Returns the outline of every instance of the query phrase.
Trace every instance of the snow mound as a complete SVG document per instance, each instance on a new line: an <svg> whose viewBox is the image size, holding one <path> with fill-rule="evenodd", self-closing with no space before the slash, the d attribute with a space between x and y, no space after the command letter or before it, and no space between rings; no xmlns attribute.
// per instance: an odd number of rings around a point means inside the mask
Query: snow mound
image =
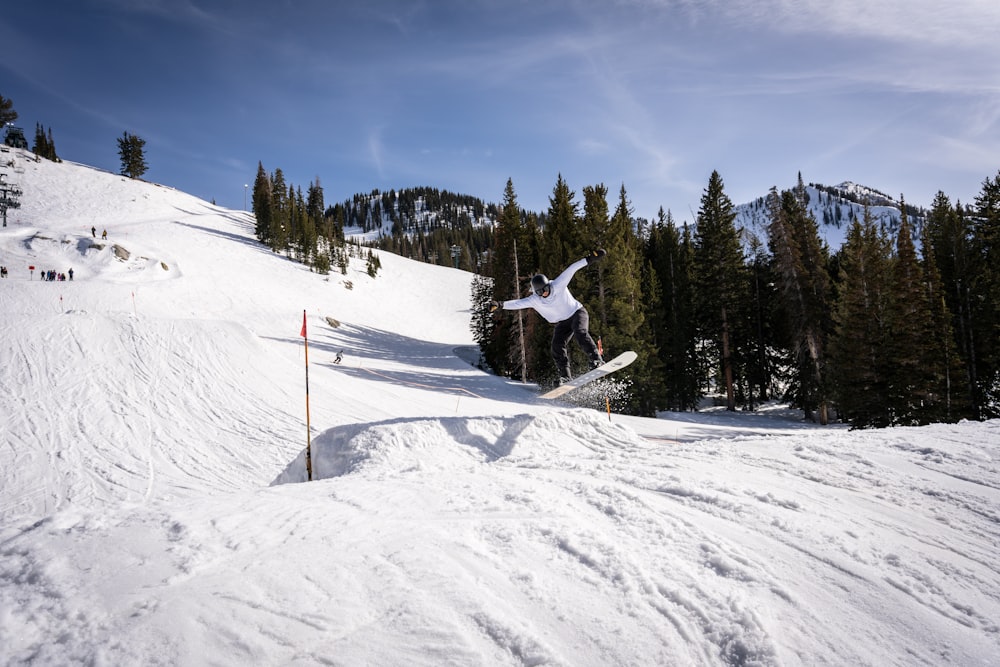
<svg viewBox="0 0 1000 667"><path fill-rule="evenodd" d="M611 457L636 448L650 446L628 427L611 423L600 413L582 409L549 412L538 416L526 414L508 417L469 417L385 420L381 422L340 426L327 430L315 438L311 445L314 479L325 479L360 473L384 477L416 471L455 469L467 470L503 459L522 465L540 464L553 458ZM306 481L305 450L274 480L273 485Z"/></svg>
<svg viewBox="0 0 1000 667"><path fill-rule="evenodd" d="M7 252L16 265L35 265L38 272L53 270L63 274L68 271L67 267L73 268L78 280L98 276L113 280L132 282L141 282L171 277L170 268L165 261L149 256L151 253L120 243L107 241L89 236L63 233L29 232Z"/></svg>

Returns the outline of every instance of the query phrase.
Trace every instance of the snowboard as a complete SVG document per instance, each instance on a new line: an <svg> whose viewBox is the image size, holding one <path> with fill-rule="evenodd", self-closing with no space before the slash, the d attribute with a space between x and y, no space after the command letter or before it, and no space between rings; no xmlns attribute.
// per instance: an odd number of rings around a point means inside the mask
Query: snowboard
<svg viewBox="0 0 1000 667"><path fill-rule="evenodd" d="M564 383L539 396L544 399L555 399L592 382L624 368L637 359L637 354L633 351L626 351L602 365Z"/></svg>

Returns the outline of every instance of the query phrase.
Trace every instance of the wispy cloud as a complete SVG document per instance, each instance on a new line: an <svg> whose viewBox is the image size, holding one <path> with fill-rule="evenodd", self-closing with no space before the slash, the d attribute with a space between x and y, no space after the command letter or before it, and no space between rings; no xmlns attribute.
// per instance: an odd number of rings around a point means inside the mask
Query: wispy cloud
<svg viewBox="0 0 1000 667"><path fill-rule="evenodd" d="M997 36L1000 32L1000 4L992 0L960 0L949 2L934 0L840 0L833 2L822 0L766 0L760 3L776 14L774 24L778 29L799 32L829 32L842 35L856 35L901 42L917 41L923 45L988 47L993 53L998 49ZM743 8L749 3L736 3Z"/></svg>
<svg viewBox="0 0 1000 667"><path fill-rule="evenodd" d="M765 27L779 32L817 34L833 34L901 41L919 41L922 45L935 44L949 46L968 45L980 48L985 47L994 52L999 49L997 37L1000 32L1000 4L992 0L954 0L947 2L935 0L838 0L832 3L828 0L617 0L616 5L663 13L682 18L693 25L701 25L722 19L745 24L747 29Z"/></svg>
<svg viewBox="0 0 1000 667"><path fill-rule="evenodd" d="M384 166L384 146L382 140L380 128L371 128L368 133L367 140L368 155L372 164L381 179L385 177Z"/></svg>
<svg viewBox="0 0 1000 667"><path fill-rule="evenodd" d="M827 171L807 178L853 178L856 164L922 163L938 151L943 163L982 170L1000 147L1000 3L996 0L620 0L575 0L544 4L532 0L296 1L255 5L252 12L239 3L198 0L86 0L56 17L57 38L39 41L21 26L8 28L0 16L0 38L10 55L0 67L11 85L59 99L40 120L61 129L55 106L101 120L95 125L141 133L160 154L181 152L188 143L242 160L252 168L257 160L322 176L345 187L440 182L454 188L513 177L521 188L545 192L560 172L576 187L601 181L613 188L623 182L645 216L662 203L682 210L698 196L712 168L753 196L802 167L817 165ZM192 127L215 125L226 132L205 132L192 142ZM137 58L120 59L124 41ZM42 12L27 2L24 16Z"/></svg>
<svg viewBox="0 0 1000 667"><path fill-rule="evenodd" d="M184 24L191 28L229 35L236 35L242 22L234 20L239 18L239 14L224 16L219 12L210 11L192 0L96 0L124 16L130 15L150 18Z"/></svg>

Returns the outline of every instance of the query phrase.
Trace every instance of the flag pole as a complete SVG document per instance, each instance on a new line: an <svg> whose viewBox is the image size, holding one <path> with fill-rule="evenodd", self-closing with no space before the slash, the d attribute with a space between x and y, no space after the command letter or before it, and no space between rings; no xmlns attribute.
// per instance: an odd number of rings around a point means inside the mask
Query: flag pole
<svg viewBox="0 0 1000 667"><path fill-rule="evenodd" d="M308 342L306 322L306 310L303 310L303 319L302 328L300 334L304 339L305 347L305 386L306 408L307 436L306 461L307 480L312 482L311 439L311 431L309 407L308 355Z"/></svg>

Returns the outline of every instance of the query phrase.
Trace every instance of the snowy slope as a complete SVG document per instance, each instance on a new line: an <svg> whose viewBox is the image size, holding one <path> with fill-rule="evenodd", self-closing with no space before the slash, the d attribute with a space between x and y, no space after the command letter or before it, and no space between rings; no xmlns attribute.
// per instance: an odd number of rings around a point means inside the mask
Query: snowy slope
<svg viewBox="0 0 1000 667"><path fill-rule="evenodd" d="M346 275L320 276L255 244L249 214L218 208L179 192L72 164L37 163L16 152L24 204L0 233L0 263L11 270L0 291L0 665L376 664L381 665L987 665L1000 663L1000 576L995 559L1000 540L1000 422L866 432L808 426L777 410L749 415L710 413L649 420L564 408L536 400L531 388L483 374L461 360L455 350L469 346L469 274L382 254L383 273L372 280L358 260ZM303 309L308 319L311 440L316 481L304 483L305 411ZM73 282L40 282L37 271L73 267Z"/></svg>

